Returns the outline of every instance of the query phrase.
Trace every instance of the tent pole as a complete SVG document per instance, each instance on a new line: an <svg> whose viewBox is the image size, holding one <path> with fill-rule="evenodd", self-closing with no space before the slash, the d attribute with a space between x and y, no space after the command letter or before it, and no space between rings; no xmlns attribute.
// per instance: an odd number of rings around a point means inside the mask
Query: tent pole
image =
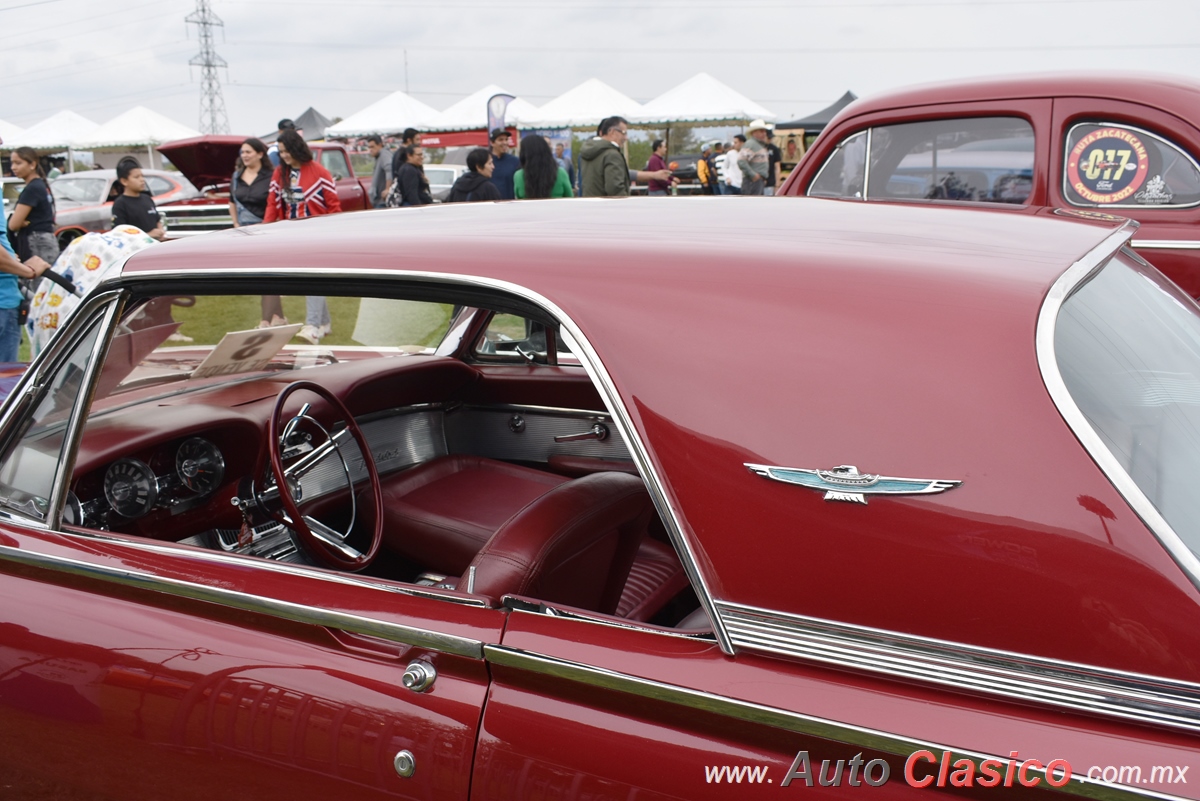
<svg viewBox="0 0 1200 801"><path fill-rule="evenodd" d="M155 169L153 155L153 149L151 144L147 143L148 168Z"/></svg>
<svg viewBox="0 0 1200 801"><path fill-rule="evenodd" d="M73 150L69 145L67 149L68 159L68 172L74 172L74 161Z"/></svg>

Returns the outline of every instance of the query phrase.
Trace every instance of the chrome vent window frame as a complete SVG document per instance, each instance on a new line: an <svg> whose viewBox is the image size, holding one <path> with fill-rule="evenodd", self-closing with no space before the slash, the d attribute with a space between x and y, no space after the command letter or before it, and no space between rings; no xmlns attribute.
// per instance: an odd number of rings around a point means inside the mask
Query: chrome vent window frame
<svg viewBox="0 0 1200 801"><path fill-rule="evenodd" d="M1038 364L1046 390L1065 421L1088 454L1191 582L1200 590L1200 561L1140 488L1089 422L1073 398L1062 376L1055 350L1055 335L1057 320L1064 303L1120 252L1145 268L1154 269L1129 246L1129 241L1139 226L1135 221L1127 221L1120 229L1105 239L1103 243L1075 263L1055 281L1045 297L1038 317L1035 340Z"/></svg>

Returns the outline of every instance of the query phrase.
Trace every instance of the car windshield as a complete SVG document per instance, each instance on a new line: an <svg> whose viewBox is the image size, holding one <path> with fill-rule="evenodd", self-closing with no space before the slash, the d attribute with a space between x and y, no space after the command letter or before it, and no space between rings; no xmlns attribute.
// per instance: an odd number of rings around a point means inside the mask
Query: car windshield
<svg viewBox="0 0 1200 801"><path fill-rule="evenodd" d="M448 327L453 307L444 304L371 297L335 297L307 299L327 308L327 330L316 330L303 324L306 316L306 297L283 297L282 308L287 319L297 321L260 329L260 297L246 295L157 297L134 306L125 316L113 340L99 380L96 397L119 405L129 399L168 394L270 371L294 371L327 364L431 352L440 343Z"/></svg>
<svg viewBox="0 0 1200 801"><path fill-rule="evenodd" d="M1195 477L1200 474L1200 307L1174 284L1157 272L1138 269L1128 258L1119 256L1065 301L1055 329L1055 350L1064 382L1083 414L1127 473L1195 555L1200 556L1200 495L1195 486Z"/></svg>
<svg viewBox="0 0 1200 801"><path fill-rule="evenodd" d="M98 203L103 201L108 184L107 180L99 177L87 178L68 177L55 179L50 185L52 193L57 201L67 201L89 203Z"/></svg>

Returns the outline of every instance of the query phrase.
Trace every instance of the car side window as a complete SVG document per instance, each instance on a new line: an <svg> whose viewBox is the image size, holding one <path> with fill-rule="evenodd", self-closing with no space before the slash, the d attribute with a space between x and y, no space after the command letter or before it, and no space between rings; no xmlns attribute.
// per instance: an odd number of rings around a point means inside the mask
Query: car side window
<svg viewBox="0 0 1200 801"><path fill-rule="evenodd" d="M496 313L492 316L483 332L476 341L472 351L476 359L483 362L543 364L579 364L578 358L572 353L556 330L550 329L542 322L511 314Z"/></svg>
<svg viewBox="0 0 1200 801"><path fill-rule="evenodd" d="M45 521L54 482L64 455L63 451L72 411L75 406L102 327L99 318L53 373L42 384L40 396L31 399L35 406L19 434L9 443L0 466L0 505L34 519Z"/></svg>
<svg viewBox="0 0 1200 801"><path fill-rule="evenodd" d="M1020 118L986 117L936 120L883 126L860 132L845 140L828 160L807 193L813 196L864 199L916 200L942 200L1018 204L1026 203L1033 187L1034 139L1031 123Z"/></svg>
<svg viewBox="0 0 1200 801"><path fill-rule="evenodd" d="M321 150L321 163L331 174L334 180L342 180L349 177L345 158L343 154L340 150Z"/></svg>
<svg viewBox="0 0 1200 801"><path fill-rule="evenodd" d="M1195 159L1182 148L1148 131L1130 125L1087 122L1072 126L1066 136L1063 181L1064 196L1069 204L1085 207L1143 208L1148 207L1177 208L1197 205L1200 201L1200 167Z"/></svg>
<svg viewBox="0 0 1200 801"><path fill-rule="evenodd" d="M157 197L169 193L176 187L168 180L159 176L155 176L151 175L146 177L147 186L152 196Z"/></svg>

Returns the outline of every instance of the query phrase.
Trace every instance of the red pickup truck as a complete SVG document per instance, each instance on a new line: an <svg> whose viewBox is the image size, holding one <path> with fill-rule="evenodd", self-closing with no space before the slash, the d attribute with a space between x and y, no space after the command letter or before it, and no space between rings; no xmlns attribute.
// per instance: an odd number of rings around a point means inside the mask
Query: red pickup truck
<svg viewBox="0 0 1200 801"><path fill-rule="evenodd" d="M195 186L203 188L203 197L177 203L160 205L166 223L168 240L232 227L229 211L229 184L244 136L228 135L206 135L165 143L158 148ZM370 209L368 183L355 175L348 150L344 145L326 142L310 143L314 159L328 169L335 181L343 212Z"/></svg>
<svg viewBox="0 0 1200 801"><path fill-rule="evenodd" d="M1177 77L1089 74L1083 75L1030 76L964 81L904 89L853 102L832 120L781 188L780 195L829 197L852 201L961 204L1033 214L1070 210L1074 213L1117 215L1137 220L1141 226L1132 243L1136 250L1194 297L1200 295L1200 82Z"/></svg>

